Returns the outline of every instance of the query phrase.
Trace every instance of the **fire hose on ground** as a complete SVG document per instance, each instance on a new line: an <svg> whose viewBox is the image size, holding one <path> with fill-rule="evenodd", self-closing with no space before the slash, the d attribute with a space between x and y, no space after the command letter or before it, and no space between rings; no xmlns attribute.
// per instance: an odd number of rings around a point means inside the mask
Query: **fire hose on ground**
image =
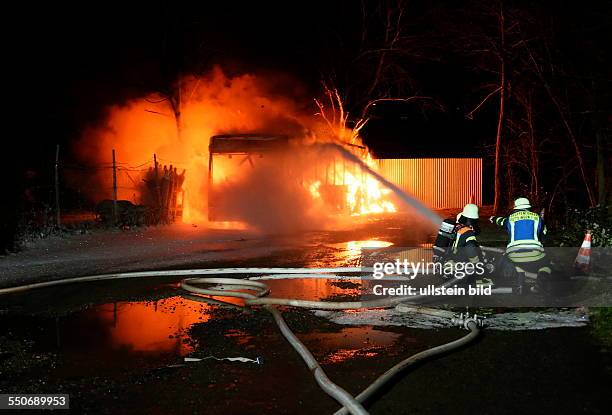
<svg viewBox="0 0 612 415"><path fill-rule="evenodd" d="M206 277L192 277L181 280L181 287L188 292L203 295L242 298L247 306L261 305L270 313L284 336L304 361L313 374L320 388L343 406L336 414L368 414L362 404L372 396L398 374L410 366L429 358L455 350L471 342L478 336L480 321L476 316L471 317L462 315L458 320L452 312L413 306L405 303L418 301L421 297L398 297L367 301L329 302L264 297L270 292L268 286L262 282L246 279ZM470 332L461 338L449 343L434 347L416 354L400 362L384 373L358 395L354 397L329 379L314 357L306 347L295 335L287 325L276 305L313 309L338 310L397 307L400 311L448 317L452 317L453 324L462 326ZM345 272L362 273L372 271L366 268L348 267L344 268L321 268L317 269L299 268L241 268L203 269L135 272L97 275L56 280L0 289L0 295L23 292L41 288L73 283L135 278L235 274L262 274L279 273L298 276L302 278L319 277L323 273ZM206 288L198 287L199 284L217 284ZM351 278L328 274L327 278ZM442 285L450 285L455 281L451 280Z"/></svg>

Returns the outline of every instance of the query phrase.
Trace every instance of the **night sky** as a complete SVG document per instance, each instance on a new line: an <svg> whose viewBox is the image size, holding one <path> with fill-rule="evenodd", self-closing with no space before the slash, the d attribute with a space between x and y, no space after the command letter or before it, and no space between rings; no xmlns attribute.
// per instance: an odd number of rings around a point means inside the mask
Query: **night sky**
<svg viewBox="0 0 612 415"><path fill-rule="evenodd" d="M36 123L27 122L25 136L46 147L73 140L85 125L97 122L106 106L146 92L172 79L179 72L203 73L214 64L219 64L230 73L278 71L293 77L304 85L313 96L318 93L322 76L337 67L347 67L337 62L357 54L363 26L360 1L261 2L233 2L105 1L79 4L42 3L21 14L14 66L18 73L20 97L29 109L26 118L35 115ZM424 58L416 55L411 69L414 93L436 97L444 107L444 113L432 112L426 116L413 105L395 106L377 115L387 118L384 128L374 122L365 134L367 143L381 156L414 154L427 155L429 150L408 137L434 136L443 146L437 150L453 154L475 151L494 127L495 107L474 122L465 122L465 112L478 101L470 92L483 77L449 48L462 25L475 24L470 14L474 3L468 7L451 1L441 2L414 1L406 3L408 32L424 45L436 40L440 45L429 50ZM610 9L603 2L586 10L574 2L546 1L535 5L531 2L507 2L540 13L553 14L559 19L557 36L564 38L568 59L585 60L587 65L601 59L606 43L601 37L611 32L603 26ZM586 40L594 57L581 56ZM378 2L365 2L366 7L376 8Z"/></svg>

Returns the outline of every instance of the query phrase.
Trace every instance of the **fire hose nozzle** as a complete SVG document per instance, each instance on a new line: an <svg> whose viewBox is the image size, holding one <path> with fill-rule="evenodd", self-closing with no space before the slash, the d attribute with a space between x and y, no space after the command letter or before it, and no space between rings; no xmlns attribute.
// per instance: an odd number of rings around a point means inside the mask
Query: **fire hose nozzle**
<svg viewBox="0 0 612 415"><path fill-rule="evenodd" d="M468 324L471 322L475 323L479 327L481 328L485 326L485 321L486 317L482 316L478 316L476 313L471 316L467 313L462 313L458 316L456 316L451 319L451 323L455 326L463 328L469 330Z"/></svg>

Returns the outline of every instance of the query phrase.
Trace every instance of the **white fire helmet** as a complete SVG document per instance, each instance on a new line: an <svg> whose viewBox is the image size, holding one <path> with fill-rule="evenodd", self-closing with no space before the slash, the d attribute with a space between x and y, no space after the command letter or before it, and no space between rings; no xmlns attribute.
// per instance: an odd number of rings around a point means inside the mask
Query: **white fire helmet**
<svg viewBox="0 0 612 415"><path fill-rule="evenodd" d="M519 198L517 198L514 202L514 208L515 210L522 209L527 209L531 208L531 205L528 199L523 197Z"/></svg>
<svg viewBox="0 0 612 415"><path fill-rule="evenodd" d="M462 215L466 218L473 219L479 219L479 210L477 205L475 204L471 204L471 203L465 205L462 212L457 215L457 222Z"/></svg>

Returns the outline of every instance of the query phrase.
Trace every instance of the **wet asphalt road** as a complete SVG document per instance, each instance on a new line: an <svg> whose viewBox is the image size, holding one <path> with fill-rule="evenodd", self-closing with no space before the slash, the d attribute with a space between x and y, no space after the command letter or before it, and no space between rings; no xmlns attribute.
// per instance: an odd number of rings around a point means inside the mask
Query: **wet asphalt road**
<svg viewBox="0 0 612 415"><path fill-rule="evenodd" d="M0 287L36 282L44 280L105 273L194 267L241 266L246 263L264 267L281 266L312 266L318 264L332 265L345 263L344 259L336 254L339 249L335 244L353 240L372 239L385 239L397 244L409 244L418 239L427 239L427 235L415 235L407 226L403 219L392 218L384 220L358 220L346 230L301 232L296 234L272 235L263 235L247 230L213 229L187 224L179 224L122 231L118 230L94 231L88 234L55 236L28 244L24 251L0 258Z"/></svg>

